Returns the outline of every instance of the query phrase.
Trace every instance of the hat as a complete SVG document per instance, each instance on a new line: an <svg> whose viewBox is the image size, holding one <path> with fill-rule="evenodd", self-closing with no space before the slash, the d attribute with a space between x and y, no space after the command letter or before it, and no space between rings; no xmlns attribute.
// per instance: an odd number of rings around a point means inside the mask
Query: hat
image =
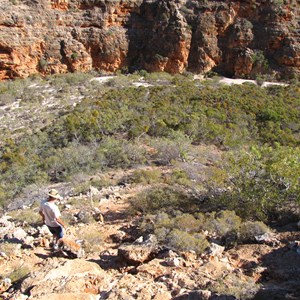
<svg viewBox="0 0 300 300"><path fill-rule="evenodd" d="M51 189L48 194L48 196L49 196L56 199L62 199L62 197L61 197L56 189Z"/></svg>

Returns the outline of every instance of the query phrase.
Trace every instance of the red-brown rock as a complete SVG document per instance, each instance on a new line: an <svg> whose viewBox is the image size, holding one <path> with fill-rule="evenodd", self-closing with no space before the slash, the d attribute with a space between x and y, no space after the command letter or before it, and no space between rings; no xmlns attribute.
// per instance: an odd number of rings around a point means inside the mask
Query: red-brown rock
<svg viewBox="0 0 300 300"><path fill-rule="evenodd" d="M299 77L300 70L299 19L296 6L291 3L282 5L275 1L168 1L164 0L142 1L98 1L68 0L18 1L0 0L0 79L24 77L37 73L44 74L62 73L78 71L86 72L93 69L109 72L114 72L123 68L131 70L144 69L151 71L163 71L174 73L188 71L203 73L213 70L219 71L225 75L239 77L253 77L259 73L276 73L285 77Z"/></svg>

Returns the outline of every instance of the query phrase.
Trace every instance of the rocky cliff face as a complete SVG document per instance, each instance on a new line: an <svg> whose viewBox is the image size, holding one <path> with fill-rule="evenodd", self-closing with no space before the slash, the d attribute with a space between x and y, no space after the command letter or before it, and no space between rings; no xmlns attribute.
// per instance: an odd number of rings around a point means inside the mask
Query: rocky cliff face
<svg viewBox="0 0 300 300"><path fill-rule="evenodd" d="M215 69L227 76L250 77L260 73L274 73L286 78L299 77L300 71L300 58L299 5L296 0L282 1L269 0L257 1L253 0L241 1L147 0L41 0L0 0L0 79L23 77L36 73L48 74L78 71L100 70L106 72L114 72L123 68L131 71L141 69L174 73L189 71L201 74Z"/></svg>

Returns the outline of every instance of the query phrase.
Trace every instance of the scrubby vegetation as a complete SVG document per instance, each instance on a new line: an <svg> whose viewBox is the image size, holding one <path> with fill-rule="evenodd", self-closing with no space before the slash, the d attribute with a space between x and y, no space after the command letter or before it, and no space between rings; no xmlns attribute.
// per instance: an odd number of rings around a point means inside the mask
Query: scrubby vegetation
<svg viewBox="0 0 300 300"><path fill-rule="evenodd" d="M156 211L156 214L146 214L141 223L141 228L145 233L154 232L160 243L172 249L184 251L194 251L199 254L203 252L207 248L209 239L212 239L227 247L231 247L239 243L247 243L255 242L255 236L259 236L266 233L270 233L271 229L263 223L257 221L253 222L251 221L243 222L241 218L236 215L234 211L223 211L208 213L183 213L177 210L169 213Z"/></svg>
<svg viewBox="0 0 300 300"><path fill-rule="evenodd" d="M29 184L46 184L63 181L76 181L79 174L91 174L115 168L134 168L140 166L166 166L170 171L164 174L154 171L136 171L129 182L156 185L130 200L134 209L153 214L163 210L170 215L174 211L191 214L192 224L197 224L197 213L219 212L227 210L234 211L241 221L272 221L281 219L281 213L290 206L299 203L300 149L300 88L298 83L283 87L261 88L255 85L226 86L218 84L217 80L195 81L189 75L148 74L144 72L142 82L150 85L137 87L132 84L141 79L139 74L128 76L121 75L101 85L91 81L92 75L55 76L43 79L28 79L28 84L49 85L68 99L61 112L51 119L40 123L29 133L6 132L1 143L0 160L0 203L5 206ZM47 96L36 100L26 94L33 89L17 81L0 84L0 96L4 106L20 98L20 105L26 106L31 101L41 104ZM170 244L176 244L175 236L184 234L197 249L201 249L192 230L188 232L177 228L171 232L165 233ZM69 103L75 90L75 98L81 97L76 106ZM180 220L175 221L186 223L182 215ZM185 245L179 245L183 250Z"/></svg>

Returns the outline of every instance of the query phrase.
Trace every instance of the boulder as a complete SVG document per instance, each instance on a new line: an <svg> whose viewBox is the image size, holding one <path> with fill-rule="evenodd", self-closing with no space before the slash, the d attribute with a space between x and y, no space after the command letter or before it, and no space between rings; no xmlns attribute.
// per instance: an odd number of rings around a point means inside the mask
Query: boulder
<svg viewBox="0 0 300 300"><path fill-rule="evenodd" d="M13 223L8 220L12 218L11 217L6 215L3 215L0 219L0 226L3 227L10 227Z"/></svg>
<svg viewBox="0 0 300 300"><path fill-rule="evenodd" d="M120 279L113 282L112 288L100 299L119 300L129 300L133 299L142 300L154 300L152 299L161 300L167 300L171 299L170 294L167 290L167 287L162 283L150 281L146 280L146 277L142 276L134 276L130 274L124 274ZM162 297L165 296L165 298Z"/></svg>
<svg viewBox="0 0 300 300"><path fill-rule="evenodd" d="M18 292L14 292L13 295L13 296L9 293L3 293L1 296L5 297L2 299L6 299L21 300L27 300L28 298L28 296L20 293L21 292L16 291Z"/></svg>
<svg viewBox="0 0 300 300"><path fill-rule="evenodd" d="M125 261L130 264L139 264L144 262L150 259L152 254L157 250L157 240L155 236L154 235L150 235L144 240L142 236L138 239L132 244L125 244L121 245L118 249L118 256Z"/></svg>
<svg viewBox="0 0 300 300"><path fill-rule="evenodd" d="M169 272L171 270L166 266L164 265L160 259L155 258L146 264L142 264L136 268L138 272L140 275L149 277L156 278L163 276Z"/></svg>
<svg viewBox="0 0 300 300"><path fill-rule="evenodd" d="M51 237L52 235L47 226L46 225L42 225L44 226L38 227L39 235L42 236L47 236Z"/></svg>
<svg viewBox="0 0 300 300"><path fill-rule="evenodd" d="M280 243L272 233L263 233L265 234L255 236L255 240L259 243L268 244L266 245L275 246L280 244Z"/></svg>
<svg viewBox="0 0 300 300"><path fill-rule="evenodd" d="M27 235L26 231L19 227L15 229L12 233L8 235L9 238L16 239L19 241L23 241L26 237Z"/></svg>
<svg viewBox="0 0 300 300"><path fill-rule="evenodd" d="M210 256L215 257L221 257L225 249L225 247L219 245L214 243L211 243L210 247L209 247L208 251L210 255Z"/></svg>
<svg viewBox="0 0 300 300"><path fill-rule="evenodd" d="M168 266L173 267L180 267L181 263L179 258L175 257L169 257L171 258L166 258L166 260L165 261Z"/></svg>
<svg viewBox="0 0 300 300"><path fill-rule="evenodd" d="M122 241L126 236L126 232L119 230L118 232L110 235L111 240L116 243L118 243L122 242Z"/></svg>
<svg viewBox="0 0 300 300"><path fill-rule="evenodd" d="M0 280L0 293L2 293L6 291L10 288L12 283L10 278L4 278Z"/></svg>
<svg viewBox="0 0 300 300"><path fill-rule="evenodd" d="M12 230L14 230L15 226L14 223L9 221L9 219L12 217L8 216L5 215L0 218L0 237L2 240L5 236L9 235Z"/></svg>
<svg viewBox="0 0 300 300"><path fill-rule="evenodd" d="M43 269L30 273L26 279L22 283L20 289L22 293L28 293L30 290L30 298L35 299L65 299L63 300L72 299L96 299L94 296L98 294L102 289L106 290L112 279L107 273L101 269L97 263L77 259L73 260L67 260L55 257L46 261ZM44 298L46 294L48 298Z"/></svg>
<svg viewBox="0 0 300 300"><path fill-rule="evenodd" d="M168 300L172 299L172 297L170 293L171 292L165 291L161 291L163 292L160 292L154 296L155 297L151 299L155 300Z"/></svg>
<svg viewBox="0 0 300 300"><path fill-rule="evenodd" d="M191 279L188 275L189 274L181 273L180 273L177 278L178 280L178 285L182 288L183 288L187 289L192 290L196 288L198 283Z"/></svg>
<svg viewBox="0 0 300 300"><path fill-rule="evenodd" d="M104 223L104 218L102 213L93 213L93 217L95 220L96 221L102 223Z"/></svg>
<svg viewBox="0 0 300 300"><path fill-rule="evenodd" d="M186 293L175 298L172 299L175 300L235 300L237 299L233 296L224 295L212 294L210 291L206 290L196 290L189 293Z"/></svg>
<svg viewBox="0 0 300 300"><path fill-rule="evenodd" d="M54 294L49 294L37 297L36 300L77 300L98 300L99 298L100 297L96 295L92 295L84 293L79 293L75 292L73 293Z"/></svg>
<svg viewBox="0 0 300 300"><path fill-rule="evenodd" d="M37 241L36 245L39 246L47 248L49 247L50 243L48 239L44 237L40 237Z"/></svg>
<svg viewBox="0 0 300 300"><path fill-rule="evenodd" d="M181 254L184 260L189 262L193 262L193 261L197 260L197 253L196 255L195 251L185 251L187 252L182 252Z"/></svg>
<svg viewBox="0 0 300 300"><path fill-rule="evenodd" d="M35 240L34 237L28 235L28 236L25 237L23 241L23 246L27 247L31 247L32 249Z"/></svg>

